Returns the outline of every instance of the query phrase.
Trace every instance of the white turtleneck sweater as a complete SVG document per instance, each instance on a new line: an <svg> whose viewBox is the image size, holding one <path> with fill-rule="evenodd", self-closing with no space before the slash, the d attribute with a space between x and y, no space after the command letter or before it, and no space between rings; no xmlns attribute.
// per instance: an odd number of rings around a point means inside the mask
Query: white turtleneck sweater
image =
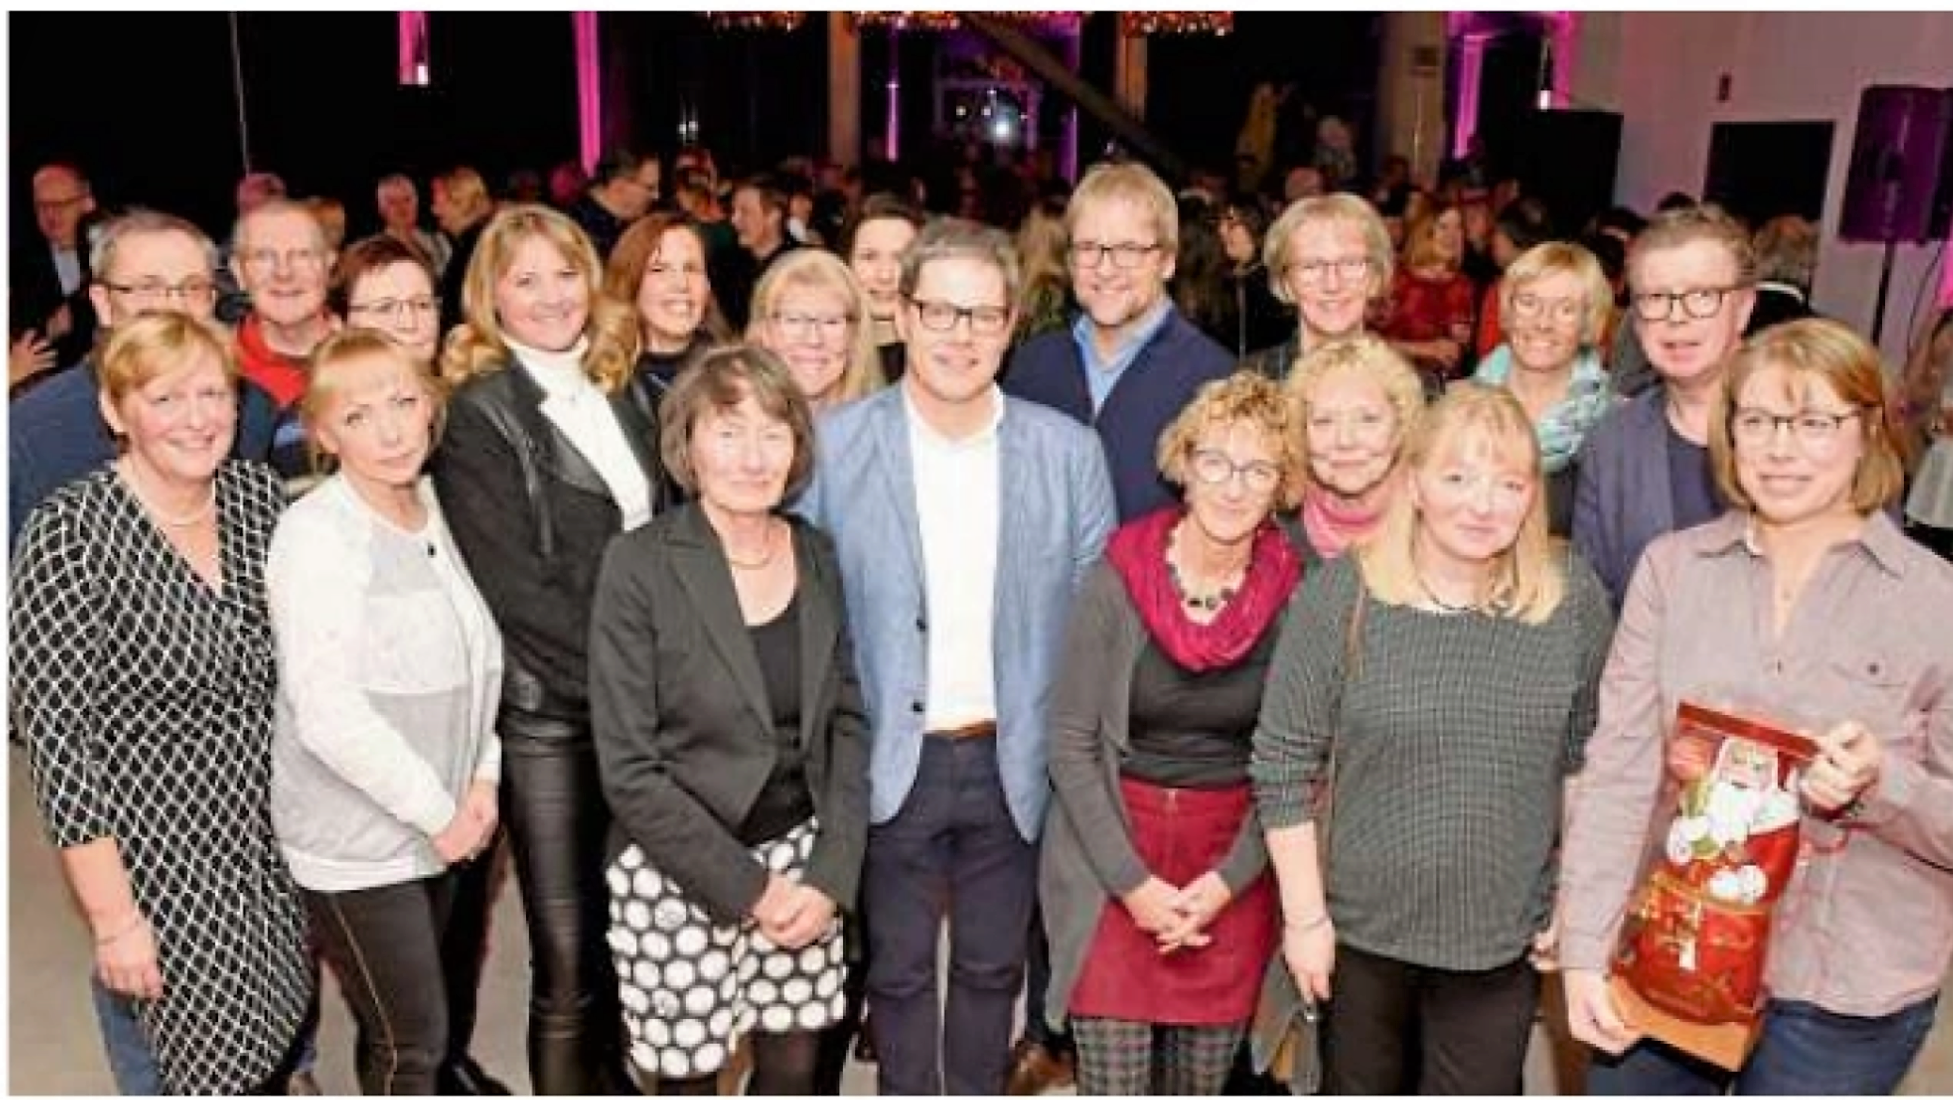
<svg viewBox="0 0 1953 1100"><path fill-rule="evenodd" d="M584 370L583 359L589 345L587 336L563 352L548 352L503 337L519 363L546 393L540 410L562 432L593 467L605 483L621 513L623 530L630 531L649 521L652 513L650 485L605 395Z"/></svg>

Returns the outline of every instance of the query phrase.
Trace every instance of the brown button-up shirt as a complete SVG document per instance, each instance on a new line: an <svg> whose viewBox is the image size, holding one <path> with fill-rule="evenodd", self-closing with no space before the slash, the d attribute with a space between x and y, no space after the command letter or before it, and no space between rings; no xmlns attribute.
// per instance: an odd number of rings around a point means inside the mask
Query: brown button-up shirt
<svg viewBox="0 0 1953 1100"><path fill-rule="evenodd" d="M1710 524L1664 537L1649 547L1630 586L1601 689L1599 723L1571 792L1562 872L1563 962L1569 968L1605 970L1628 905L1674 805L1674 785L1665 781L1664 742L1683 699L1758 705L1818 732L1852 719L1876 733L1884 749L1879 779L1864 797L1856 821L1844 828L1806 815L1797 871L1778 907L1765 980L1772 995L1859 1017L1886 1015L1938 992L1953 951L1953 569L1906 539L1882 512L1871 515L1858 538L1833 548L1814 574L1780 637L1773 626L1771 564L1747 537L1748 517L1733 512Z"/></svg>

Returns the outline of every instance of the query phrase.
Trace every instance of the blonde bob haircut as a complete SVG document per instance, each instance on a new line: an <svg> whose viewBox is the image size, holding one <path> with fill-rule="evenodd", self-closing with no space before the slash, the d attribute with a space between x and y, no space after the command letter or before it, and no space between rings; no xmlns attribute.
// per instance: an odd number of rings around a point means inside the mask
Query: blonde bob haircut
<svg viewBox="0 0 1953 1100"><path fill-rule="evenodd" d="M241 374L229 341L212 325L178 312L146 312L107 331L97 356L95 368L102 402L117 408L130 394L151 382L207 358L218 362L230 387L235 391Z"/></svg>
<svg viewBox="0 0 1953 1100"><path fill-rule="evenodd" d="M1339 193L1306 198L1290 204L1269 228L1263 239L1263 258L1273 294L1282 302L1292 306L1296 304L1286 279L1288 267L1294 260L1293 239L1302 228L1321 222L1335 222L1355 227L1361 235L1369 265L1368 299L1374 300L1383 296L1394 276L1394 255L1387 228L1373 205L1355 194Z"/></svg>
<svg viewBox="0 0 1953 1100"><path fill-rule="evenodd" d="M1407 438L1401 459L1412 474L1456 454L1489 455L1523 473L1534 485L1533 499L1513 545L1495 558L1489 613L1535 625L1545 622L1560 605L1566 591L1565 558L1549 535L1539 449L1534 428L1521 403L1505 388L1467 382L1455 385L1431 408ZM1422 518L1413 491L1402 491L1395 496L1375 537L1355 550L1367 588L1380 602L1402 606L1415 605L1428 597L1414 562L1413 548Z"/></svg>
<svg viewBox="0 0 1953 1100"><path fill-rule="evenodd" d="M584 231L565 215L537 204L512 205L496 214L483 231L463 283L463 322L450 334L441 357L441 375L446 382L457 387L468 379L507 368L514 358L494 302L496 286L512 266L520 245L533 238L542 238L576 269L587 291L588 312L584 328L589 343L582 362L586 374L607 394L616 392L628 382L635 365L640 336L634 305L618 302L603 293L603 272L594 248Z"/></svg>
<svg viewBox="0 0 1953 1100"><path fill-rule="evenodd" d="M1244 424L1257 432L1280 472L1280 479L1274 495L1273 506L1285 510L1299 505L1303 484L1304 457L1301 433L1294 428L1294 407L1278 383L1255 371L1239 371L1228 377L1207 382L1158 439L1156 462L1165 481L1185 489L1190 458L1210 432Z"/></svg>
<svg viewBox="0 0 1953 1100"><path fill-rule="evenodd" d="M767 341L767 327L782 298L790 291L807 290L830 293L840 299L848 322L849 344L847 363L828 402L832 405L844 404L873 393L885 385L872 326L866 323L868 312L866 296L857 277L840 257L823 249L806 248L789 251L768 267L754 291L744 340L749 345L763 346Z"/></svg>
<svg viewBox="0 0 1953 1100"><path fill-rule="evenodd" d="M1074 190L1067 205L1065 225L1068 237L1075 236L1075 227L1085 210L1120 200L1133 204L1151 215L1160 255L1169 263L1176 257L1179 239L1179 220L1178 205L1172 192L1156 173L1143 164L1132 162L1102 162L1090 168Z"/></svg>
<svg viewBox="0 0 1953 1100"><path fill-rule="evenodd" d="M810 480L815 456L815 439L812 408L782 359L758 345L735 344L712 350L679 374L660 402L660 459L670 478L690 495L700 490L690 451L691 437L706 416L731 411L751 396L765 415L789 426L795 449L782 498L790 501Z"/></svg>
<svg viewBox="0 0 1953 1100"><path fill-rule="evenodd" d="M446 389L434 376L430 365L422 362L388 334L378 329L345 328L327 338L312 352L305 390L297 407L306 432L308 453L313 471L326 475L337 467L337 458L319 447L317 426L325 421L335 400L342 395L343 377L351 365L378 361L391 367L396 377L403 378L419 388L432 407L429 453L440 438L445 425Z"/></svg>
<svg viewBox="0 0 1953 1100"><path fill-rule="evenodd" d="M1829 319L1809 318L1771 327L1744 343L1733 357L1709 433L1711 462L1719 489L1733 508L1753 513L1754 503L1739 481L1731 424L1744 389L1757 373L1773 367L1786 373L1793 397L1801 405L1809 405L1820 386L1829 389L1839 401L1857 412L1864 446L1851 486L1851 503L1861 516L1887 506L1904 489L1905 469L1903 437L1893 404L1889 399L1880 353L1850 328Z"/></svg>
<svg viewBox="0 0 1953 1100"><path fill-rule="evenodd" d="M1405 358L1380 337L1365 334L1332 341L1304 356L1283 384L1292 406L1295 433L1305 455L1315 392L1324 379L1346 371L1369 379L1382 390L1396 417L1393 442L1401 457L1401 446L1425 413L1424 386L1418 374ZM1311 487L1314 483L1313 473L1305 460L1301 475Z"/></svg>
<svg viewBox="0 0 1953 1100"><path fill-rule="evenodd" d="M1512 326L1514 298L1534 282L1560 274L1571 274L1580 286L1585 303L1580 340L1582 347L1591 348L1598 345L1612 315L1613 291L1596 257L1581 244L1559 241L1550 241L1535 246L1518 256L1506 270L1500 284L1500 315L1508 329Z"/></svg>

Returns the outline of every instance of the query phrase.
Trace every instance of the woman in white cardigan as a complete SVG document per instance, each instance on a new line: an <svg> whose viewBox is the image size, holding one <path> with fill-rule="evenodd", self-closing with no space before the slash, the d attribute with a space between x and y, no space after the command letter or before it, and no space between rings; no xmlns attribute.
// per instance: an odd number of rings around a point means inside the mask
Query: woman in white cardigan
<svg viewBox="0 0 1953 1100"><path fill-rule="evenodd" d="M448 532L430 482L421 473L440 418L440 399L424 365L383 334L348 329L317 349L302 411L319 459L338 464L336 472L285 513L272 540L267 583L281 671L273 748L272 817L279 841L358 1026L357 1070L367 1094L432 1094L447 1042L449 991L442 976L442 948L458 868L484 851L496 828L500 749L493 726L501 679L501 638Z"/></svg>

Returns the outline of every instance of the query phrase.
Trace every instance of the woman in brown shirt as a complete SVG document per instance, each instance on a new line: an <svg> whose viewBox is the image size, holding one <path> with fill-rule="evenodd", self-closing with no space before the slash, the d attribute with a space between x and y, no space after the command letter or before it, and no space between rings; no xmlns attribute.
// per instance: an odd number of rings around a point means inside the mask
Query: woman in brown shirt
<svg viewBox="0 0 1953 1100"><path fill-rule="evenodd" d="M1572 1034L1600 1050L1588 1080L1593 1093L1736 1092L1888 1094L1900 1083L1930 1028L1953 937L1953 665L1948 664L1945 623L1953 619L1953 569L1904 538L1885 510L1903 483L1896 431L1876 350L1835 322L1806 319L1754 337L1735 357L1709 438L1717 480L1734 509L1716 522L1659 539L1649 547L1631 584L1602 688L1600 719L1571 801L1562 875L1563 953ZM1764 983L1771 993L1760 1041L1739 1074L1715 1070L1631 1029L1607 989L1606 972L1659 804L1674 800L1663 781L1665 736L1679 700L1711 691L1757 699L1778 714L1812 716L1819 754L1801 781L1804 851L1778 909Z"/></svg>

